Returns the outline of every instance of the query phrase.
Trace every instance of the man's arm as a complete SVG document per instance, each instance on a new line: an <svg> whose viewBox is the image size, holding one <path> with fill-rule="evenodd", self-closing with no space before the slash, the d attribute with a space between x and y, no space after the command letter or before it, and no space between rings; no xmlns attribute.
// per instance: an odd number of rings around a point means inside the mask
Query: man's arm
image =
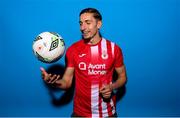
<svg viewBox="0 0 180 118"><path fill-rule="evenodd" d="M72 67L67 67L63 76L62 79L58 79L55 83L57 86L58 87L62 89L66 89L70 88L72 84L72 80L74 75L74 68Z"/></svg>
<svg viewBox="0 0 180 118"><path fill-rule="evenodd" d="M42 77L43 79L46 83L55 85L59 88L63 89L67 89L71 87L72 83L72 81L74 73L74 68L72 67L67 67L64 74L62 78L61 79L60 75L52 74L47 73L45 69L41 67L40 70L41 68Z"/></svg>
<svg viewBox="0 0 180 118"><path fill-rule="evenodd" d="M123 86L126 82L127 81L126 72L125 66L124 65L121 67L115 68L116 73L117 71L118 78L115 82L110 85L112 86L110 86L112 90L115 89L116 89Z"/></svg>
<svg viewBox="0 0 180 118"><path fill-rule="evenodd" d="M100 88L100 92L104 98L110 98L111 94L114 89L117 89L123 86L126 82L127 78L126 77L126 73L125 66L120 67L116 68L115 67L115 71L116 71L118 75L118 79L113 83L108 85L106 85Z"/></svg>

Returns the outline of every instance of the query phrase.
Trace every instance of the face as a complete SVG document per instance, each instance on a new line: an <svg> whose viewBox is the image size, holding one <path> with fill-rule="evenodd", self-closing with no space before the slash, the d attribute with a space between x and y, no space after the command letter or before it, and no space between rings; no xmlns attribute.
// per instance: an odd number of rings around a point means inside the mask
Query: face
<svg viewBox="0 0 180 118"><path fill-rule="evenodd" d="M80 29L82 33L83 38L85 39L89 39L89 40L99 35L99 31L98 31L100 28L102 24L102 22L94 18L92 13L83 13L82 15L81 13L79 24L80 22Z"/></svg>

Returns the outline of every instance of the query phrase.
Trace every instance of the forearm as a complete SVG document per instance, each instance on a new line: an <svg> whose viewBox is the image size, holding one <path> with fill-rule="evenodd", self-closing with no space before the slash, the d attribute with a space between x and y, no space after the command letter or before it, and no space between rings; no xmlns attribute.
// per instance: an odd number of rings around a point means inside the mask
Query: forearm
<svg viewBox="0 0 180 118"><path fill-rule="evenodd" d="M126 81L126 76L119 78L115 81L115 82L111 84L111 88L112 90L117 89L125 85Z"/></svg>
<svg viewBox="0 0 180 118"><path fill-rule="evenodd" d="M126 71L125 66L121 66L123 67L117 68L115 69L118 75L118 79L113 83L111 85L111 89L117 89L123 86L125 85L123 84L125 84L127 79L126 76Z"/></svg>
<svg viewBox="0 0 180 118"><path fill-rule="evenodd" d="M67 89L71 87L72 83L72 81L74 73L74 68L67 68L62 78L62 79L57 80L56 82L56 86L59 88L63 89Z"/></svg>
<svg viewBox="0 0 180 118"><path fill-rule="evenodd" d="M59 79L61 80L57 80L54 84L55 86L62 89L66 89L67 88L66 85L67 87L66 82L64 79Z"/></svg>

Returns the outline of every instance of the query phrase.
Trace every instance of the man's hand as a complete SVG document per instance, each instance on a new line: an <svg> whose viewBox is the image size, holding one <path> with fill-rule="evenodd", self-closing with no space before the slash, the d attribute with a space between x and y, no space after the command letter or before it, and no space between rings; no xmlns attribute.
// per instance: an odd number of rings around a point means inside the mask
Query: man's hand
<svg viewBox="0 0 180 118"><path fill-rule="evenodd" d="M104 98L108 99L109 98L111 97L112 89L112 88L111 84L107 84L109 85L103 85L100 89L100 93L103 97Z"/></svg>
<svg viewBox="0 0 180 118"><path fill-rule="evenodd" d="M54 84L59 78L60 80L60 75L52 74L48 74L44 68L42 67L40 68L42 76L42 77L45 82L50 84Z"/></svg>

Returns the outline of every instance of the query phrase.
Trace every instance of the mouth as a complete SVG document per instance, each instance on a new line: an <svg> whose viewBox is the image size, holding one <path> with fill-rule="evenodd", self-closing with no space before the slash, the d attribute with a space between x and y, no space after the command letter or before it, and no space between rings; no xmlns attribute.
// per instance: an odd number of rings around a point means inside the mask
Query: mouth
<svg viewBox="0 0 180 118"><path fill-rule="evenodd" d="M89 33L89 31L82 31L82 35L85 36L87 36Z"/></svg>

